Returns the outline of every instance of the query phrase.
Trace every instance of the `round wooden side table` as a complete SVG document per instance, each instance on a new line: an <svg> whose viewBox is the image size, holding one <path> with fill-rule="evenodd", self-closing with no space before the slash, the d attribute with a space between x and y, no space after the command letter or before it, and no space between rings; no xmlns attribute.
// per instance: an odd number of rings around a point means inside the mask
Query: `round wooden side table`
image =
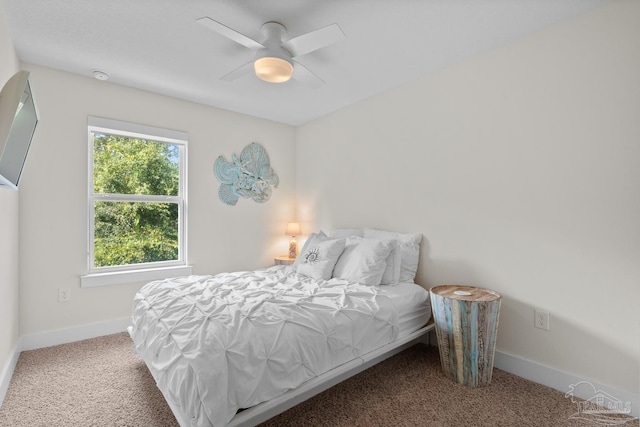
<svg viewBox="0 0 640 427"><path fill-rule="evenodd" d="M274 258L274 261L275 265L292 265L295 261L296 257L290 257L286 255L282 255L284 256L278 256Z"/></svg>
<svg viewBox="0 0 640 427"><path fill-rule="evenodd" d="M434 287L430 289L432 311L434 319L442 369L445 375L457 382L472 387L479 387L489 385L491 381L495 349L495 341L497 332L501 299L501 295L495 291L476 287L456 285L443 285Z"/></svg>

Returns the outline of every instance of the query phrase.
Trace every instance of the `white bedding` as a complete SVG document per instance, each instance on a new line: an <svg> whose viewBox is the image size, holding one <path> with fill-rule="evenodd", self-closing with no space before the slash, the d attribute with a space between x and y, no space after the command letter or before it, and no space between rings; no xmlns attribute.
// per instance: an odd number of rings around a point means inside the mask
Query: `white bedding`
<svg viewBox="0 0 640 427"><path fill-rule="evenodd" d="M143 287L134 299L133 323L129 330L137 352L143 358L172 409L180 412L179 419L194 426L220 426L229 422L240 408L247 408L275 397L325 372L393 341L399 336L420 328L430 317L428 292L415 284L401 284L397 286L366 286L340 279L317 281L295 273L291 267L276 266L268 269L249 272L225 273L214 276L195 276L152 282Z"/></svg>

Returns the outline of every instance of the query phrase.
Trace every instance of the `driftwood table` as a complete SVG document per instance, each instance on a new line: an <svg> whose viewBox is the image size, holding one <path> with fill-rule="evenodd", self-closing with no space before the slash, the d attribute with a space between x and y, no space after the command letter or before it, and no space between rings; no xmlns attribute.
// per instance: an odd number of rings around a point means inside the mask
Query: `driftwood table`
<svg viewBox="0 0 640 427"><path fill-rule="evenodd" d="M451 285L444 285L430 288L431 302L442 369L446 376L459 383L472 387L479 387L489 385L491 381L501 298L500 294L491 290L469 286Z"/></svg>

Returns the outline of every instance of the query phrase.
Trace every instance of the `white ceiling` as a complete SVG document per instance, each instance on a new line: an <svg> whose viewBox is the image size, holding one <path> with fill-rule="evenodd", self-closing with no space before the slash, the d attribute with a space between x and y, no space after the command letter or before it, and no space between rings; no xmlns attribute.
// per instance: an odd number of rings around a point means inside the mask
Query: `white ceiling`
<svg viewBox="0 0 640 427"><path fill-rule="evenodd" d="M592 9L610 0L253 0L0 0L20 61L91 77L93 70L102 70L110 75L110 82L142 89L292 125L299 125L492 48L502 45ZM296 59L327 82L316 90L294 79L280 84L267 83L249 75L233 82L219 80L221 76L252 59L255 53L196 23L196 19L206 15L250 37L261 41L260 27L266 21L278 21L287 28L290 38L337 22L347 37L341 42Z"/></svg>

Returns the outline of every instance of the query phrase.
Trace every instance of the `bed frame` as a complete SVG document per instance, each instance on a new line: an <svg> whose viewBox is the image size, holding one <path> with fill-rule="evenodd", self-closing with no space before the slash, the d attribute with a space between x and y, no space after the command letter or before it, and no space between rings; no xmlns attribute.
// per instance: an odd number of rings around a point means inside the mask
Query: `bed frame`
<svg viewBox="0 0 640 427"><path fill-rule="evenodd" d="M275 398L242 411L236 414L227 427L248 427L257 425L291 408L308 399L345 380L420 342L428 343L428 333L435 328L431 319L428 324L420 329L402 337L380 348L339 366L317 377L311 379L294 389L290 390ZM179 423L183 427L191 426L190 420L184 418L180 410L168 401L170 407Z"/></svg>

